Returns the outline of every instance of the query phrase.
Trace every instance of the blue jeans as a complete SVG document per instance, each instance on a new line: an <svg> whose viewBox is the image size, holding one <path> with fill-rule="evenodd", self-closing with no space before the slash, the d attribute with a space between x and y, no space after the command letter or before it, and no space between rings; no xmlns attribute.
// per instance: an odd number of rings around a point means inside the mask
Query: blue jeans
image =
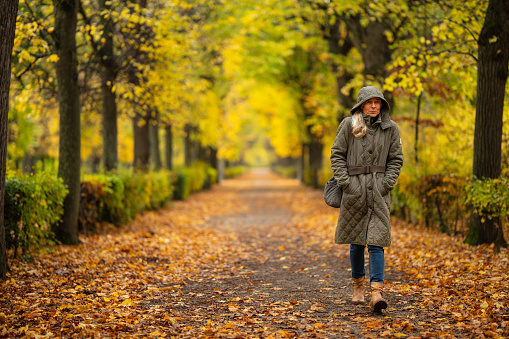
<svg viewBox="0 0 509 339"><path fill-rule="evenodd" d="M368 245L369 259L369 264L370 282L377 282L384 283L384 249L385 248L371 245ZM365 269L364 252L365 246L352 244L350 246L350 256L352 272L352 277L356 279L360 278L365 276Z"/></svg>

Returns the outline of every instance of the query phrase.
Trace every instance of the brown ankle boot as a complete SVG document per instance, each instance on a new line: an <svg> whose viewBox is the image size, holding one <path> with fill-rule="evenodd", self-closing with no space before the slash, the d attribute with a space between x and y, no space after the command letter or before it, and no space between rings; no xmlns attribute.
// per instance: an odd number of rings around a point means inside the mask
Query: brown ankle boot
<svg viewBox="0 0 509 339"><path fill-rule="evenodd" d="M364 277L362 277L357 279L353 278L354 291L353 293L352 302L355 304L362 304L365 302L364 293Z"/></svg>
<svg viewBox="0 0 509 339"><path fill-rule="evenodd" d="M371 308L372 312L381 312L382 309L386 309L387 308L387 304L386 300L382 298L383 283L376 282L372 282L371 285Z"/></svg>

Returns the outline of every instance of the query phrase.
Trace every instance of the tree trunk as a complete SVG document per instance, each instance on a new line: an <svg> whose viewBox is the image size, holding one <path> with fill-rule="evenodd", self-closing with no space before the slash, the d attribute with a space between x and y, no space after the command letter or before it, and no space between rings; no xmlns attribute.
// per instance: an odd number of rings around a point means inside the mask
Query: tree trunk
<svg viewBox="0 0 509 339"><path fill-rule="evenodd" d="M365 76L371 76L383 84L388 74L386 67L387 63L391 61L392 53L387 39L385 33L390 27L385 23L376 21L372 21L366 26L364 34L364 42L366 46L362 53L364 64L364 70ZM393 107L394 101L392 92L384 91L384 97L388 102L392 111Z"/></svg>
<svg viewBox="0 0 509 339"><path fill-rule="evenodd" d="M308 149L308 156L309 166L311 177L311 184L314 188L318 188L321 186L319 182L319 175L323 165L323 155L322 157L323 150L323 146L322 141L315 137L314 136L312 140L309 144Z"/></svg>
<svg viewBox="0 0 509 339"><path fill-rule="evenodd" d="M296 169L296 175L295 180L296 178L299 182L303 182L303 167L304 169L303 160L303 156L301 155L294 159L294 161Z"/></svg>
<svg viewBox="0 0 509 339"><path fill-rule="evenodd" d="M116 170L118 163L118 138L117 117L116 96L114 92L112 92L112 86L115 80L115 76L108 69L104 68L101 75L102 81L103 105L102 128L103 126L103 161L104 169L107 171Z"/></svg>
<svg viewBox="0 0 509 339"><path fill-rule="evenodd" d="M486 14L485 21L478 42L478 61L477 94L475 128L474 137L473 175L479 179L500 177L501 171L501 156L503 113L505 90L508 75L509 57L509 7L506 0L490 0ZM507 246L499 218L489 219L487 215L484 222L476 215L472 214L470 229L466 241L471 244L493 243L497 246Z"/></svg>
<svg viewBox="0 0 509 339"><path fill-rule="evenodd" d="M419 129L419 124L421 105L422 93L418 95L417 104L417 108L415 124L415 135L414 152L414 156L415 164L417 164L419 160L418 157L418 153Z"/></svg>
<svg viewBox="0 0 509 339"><path fill-rule="evenodd" d="M150 149L150 154L152 165L155 170L161 170L162 166L160 151L159 134L159 125L157 120L150 122L149 125Z"/></svg>
<svg viewBox="0 0 509 339"><path fill-rule="evenodd" d="M219 158L218 161L218 183L224 180L225 180L225 176L226 162L224 158Z"/></svg>
<svg viewBox="0 0 509 339"><path fill-rule="evenodd" d="M76 35L78 0L54 0L55 27L54 32L56 48L59 59L56 65L56 72L58 88L60 118L59 131L59 161L58 176L62 178L69 191L64 201L64 213L61 224L52 227L56 236L63 244L79 244L78 231L78 214L80 195L80 113L76 45Z"/></svg>
<svg viewBox="0 0 509 339"><path fill-rule="evenodd" d="M218 164L217 149L210 147L209 150L209 162L210 166L217 170L218 170Z"/></svg>
<svg viewBox="0 0 509 339"><path fill-rule="evenodd" d="M11 76L11 59L15 32L18 4L18 0L0 0L0 23L0 45L3 46L0 56L0 279L6 280L6 275L9 271L8 261L6 249L4 217L4 203L6 166L7 156L8 121L9 101L9 95Z"/></svg>
<svg viewBox="0 0 509 339"><path fill-rule="evenodd" d="M173 168L173 140L172 125L166 125L165 130L165 142L166 168L171 171Z"/></svg>
<svg viewBox="0 0 509 339"><path fill-rule="evenodd" d="M192 126L188 124L184 126L185 133L186 133L184 142L185 154L185 166L191 166L193 162L193 143L191 137L192 130Z"/></svg>
<svg viewBox="0 0 509 339"><path fill-rule="evenodd" d="M306 161L307 145L306 143L302 143L301 148L301 154L298 161L298 165L297 169L298 175L297 173L298 178L301 182L305 184L306 182ZM300 178L299 175L299 170L300 172Z"/></svg>
<svg viewBox="0 0 509 339"><path fill-rule="evenodd" d="M133 108L136 114L133 120L134 150L134 165L135 169L147 171L150 165L150 139L149 126L151 118L150 112L152 108L151 104L145 101L149 98L139 98L134 89L133 93L135 97L132 103L134 107ZM147 81L138 65L149 65L149 52L143 51L141 47L151 43L152 39L151 31L147 25L143 23L137 23L135 26L136 33L131 37L134 43L131 46L131 50L127 53L135 60L128 67L129 82L138 87ZM133 0L132 3L138 3L141 8L146 8L147 0ZM143 102L145 102L148 108L144 107Z"/></svg>
<svg viewBox="0 0 509 339"><path fill-rule="evenodd" d="M133 166L137 169L144 171L148 170L150 163L150 143L148 114L144 117L137 115L133 120L134 149L134 161Z"/></svg>
<svg viewBox="0 0 509 339"><path fill-rule="evenodd" d="M114 25L111 17L101 16L101 23L104 25L102 37L104 42L100 51L102 69L101 76L102 83L103 105L103 163L105 171L116 170L118 163L118 136L117 117L116 94L112 90L116 80L116 69L117 67L114 54L114 45L113 41ZM108 13L111 7L111 1L99 0L99 11Z"/></svg>
<svg viewBox="0 0 509 339"><path fill-rule="evenodd" d="M353 79L353 75L348 72L344 67L340 67L336 62L332 62L331 65L332 71L336 80L337 90L337 100L340 106L344 108L339 114L337 118L339 124L347 115L350 109L355 103L353 90L349 91L348 95L345 95L342 91L343 87L347 85L350 80ZM345 36L341 36L340 27L341 20L339 16L336 16L333 22L330 26L325 26L329 30L322 30L322 33L327 41L328 42L329 50L332 54L337 55L346 56L353 47L352 41L348 38L348 31Z"/></svg>

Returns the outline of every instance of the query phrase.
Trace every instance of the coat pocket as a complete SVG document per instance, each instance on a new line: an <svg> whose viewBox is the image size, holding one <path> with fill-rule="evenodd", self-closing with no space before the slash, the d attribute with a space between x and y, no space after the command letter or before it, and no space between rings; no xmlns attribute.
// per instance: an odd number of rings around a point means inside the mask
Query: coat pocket
<svg viewBox="0 0 509 339"><path fill-rule="evenodd" d="M377 184L378 190L382 197L384 197L389 194L389 190L386 189L383 183L384 177L383 175L382 175L377 178Z"/></svg>
<svg viewBox="0 0 509 339"><path fill-rule="evenodd" d="M384 201L386 204L390 212L391 206L391 195L389 191L387 194L383 196Z"/></svg>

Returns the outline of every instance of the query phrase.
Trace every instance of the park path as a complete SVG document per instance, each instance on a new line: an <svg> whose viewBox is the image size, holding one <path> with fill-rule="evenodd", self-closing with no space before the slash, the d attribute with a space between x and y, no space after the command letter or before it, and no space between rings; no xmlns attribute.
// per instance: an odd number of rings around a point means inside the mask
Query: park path
<svg viewBox="0 0 509 339"><path fill-rule="evenodd" d="M323 202L321 192L304 186L295 180L285 179L265 169L258 169L233 180L229 180L215 188L215 192L205 192L193 197L198 202L210 199L212 193L221 196L217 203L233 206L229 213L205 217L201 226L205 230L211 229L232 234L235 244L223 244L223 246L241 246L240 254L224 271L210 279L187 280L184 285L178 285L179 293L163 301L157 298L145 302L147 307L163 307L174 315L178 314L180 330L184 329L187 336L211 335L242 338L251 335L257 337L319 337L336 338L369 336L370 330L380 335L381 322L385 315L394 315L398 307L400 316L406 318L406 314L401 308L409 309L408 302L398 294L389 295L390 309L383 315L371 315L368 305L353 305L349 302L352 290L347 245L339 246L332 243L338 210L326 206ZM398 280L402 278L401 274L388 272L388 280ZM201 272L208 272L211 267L204 267Z"/></svg>
<svg viewBox="0 0 509 339"><path fill-rule="evenodd" d="M167 208L138 216L133 222L119 229L106 225L100 234L83 238L80 246L53 246L30 262L12 261L9 279L0 284L0 338L23 337L101 338L105 337L182 338L374 338L386 337L407 338L475 338L482 337L505 338L509 337L508 282L507 266L509 253L505 248L496 254L490 247L468 247L457 239L392 220L393 245L386 250L386 275L385 296L390 306L381 315L371 314L368 305L354 305L350 303L352 289L347 245L334 245L333 239L338 210L325 206L321 191L302 186L298 181L285 178L259 168L237 178L224 181L210 190L194 194L188 200L171 202Z"/></svg>

